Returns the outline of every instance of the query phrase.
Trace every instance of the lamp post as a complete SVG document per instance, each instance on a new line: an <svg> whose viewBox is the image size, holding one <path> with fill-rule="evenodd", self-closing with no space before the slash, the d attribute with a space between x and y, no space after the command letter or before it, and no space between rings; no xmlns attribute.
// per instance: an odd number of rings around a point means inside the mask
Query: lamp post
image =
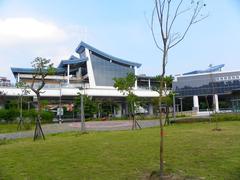
<svg viewBox="0 0 240 180"><path fill-rule="evenodd" d="M81 97L80 101L81 99L80 113L81 111L81 131L84 132L86 131L85 121L84 106L84 97L83 97L85 93L85 83L83 83L83 87L82 87L79 89L84 91L83 92L80 97Z"/></svg>

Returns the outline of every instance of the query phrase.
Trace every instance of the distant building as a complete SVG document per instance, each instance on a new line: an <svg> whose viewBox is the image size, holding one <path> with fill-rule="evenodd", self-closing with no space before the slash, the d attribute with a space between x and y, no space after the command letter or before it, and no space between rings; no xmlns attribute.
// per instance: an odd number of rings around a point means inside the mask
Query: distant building
<svg viewBox="0 0 240 180"><path fill-rule="evenodd" d="M221 70L225 65L220 65L218 66L214 66L202 71L200 70L194 71L180 75L175 77L175 81L173 83L173 90L175 91L177 99L183 100L189 100L189 98L192 98L193 102L192 106L194 111L198 111L202 109L202 110L207 108L207 106L213 106L216 111L224 110L229 109L227 110L240 111L240 71L236 71L222 72Z"/></svg>
<svg viewBox="0 0 240 180"><path fill-rule="evenodd" d="M9 80L5 77L0 77L0 86L11 86L11 84L10 80Z"/></svg>

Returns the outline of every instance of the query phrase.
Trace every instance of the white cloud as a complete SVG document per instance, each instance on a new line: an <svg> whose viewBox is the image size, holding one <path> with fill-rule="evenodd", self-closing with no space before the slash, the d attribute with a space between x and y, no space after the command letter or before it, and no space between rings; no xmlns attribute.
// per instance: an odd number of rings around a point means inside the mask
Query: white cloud
<svg viewBox="0 0 240 180"><path fill-rule="evenodd" d="M66 32L52 23L48 22L44 22L37 20L33 18L7 18L5 19L0 19L0 33L1 45L6 45L20 43L24 41L30 41L28 42L37 41L59 41L66 39Z"/></svg>
<svg viewBox="0 0 240 180"><path fill-rule="evenodd" d="M0 19L0 64L1 62L0 71L0 76L8 76L13 82L13 78L10 67L31 67L31 62L34 58L39 56L41 57L50 58L55 65L57 66L62 59L66 59L72 55L77 47L81 40L86 40L93 35L88 31L87 27L83 27L79 25L69 24L61 26L53 22L41 21L30 17L24 18L16 17L18 18L10 18Z"/></svg>

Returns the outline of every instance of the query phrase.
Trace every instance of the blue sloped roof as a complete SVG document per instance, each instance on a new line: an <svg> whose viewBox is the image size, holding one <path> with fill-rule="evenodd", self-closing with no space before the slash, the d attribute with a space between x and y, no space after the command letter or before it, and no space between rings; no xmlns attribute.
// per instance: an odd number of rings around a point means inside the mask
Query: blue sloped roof
<svg viewBox="0 0 240 180"><path fill-rule="evenodd" d="M207 73L219 71L226 65L223 64L219 65L213 66L205 70L197 70L182 74L185 75L191 75L196 74Z"/></svg>
<svg viewBox="0 0 240 180"><path fill-rule="evenodd" d="M19 68L11 67L11 70L14 75L19 74L17 73L32 74L34 73L34 68ZM59 74L66 72L65 71L65 69L61 68L56 68L56 73Z"/></svg>
<svg viewBox="0 0 240 180"><path fill-rule="evenodd" d="M94 52L100 55L112 60L113 61L115 61L119 63L124 64L131 66L134 66L139 68L141 65L141 64L133 62L132 62L118 58L108 54L97 49L82 41L76 49L76 52L80 54L85 48L89 49L89 50Z"/></svg>
<svg viewBox="0 0 240 180"><path fill-rule="evenodd" d="M80 58L80 59L72 55L68 60L62 60L59 65L58 68L62 68L66 65L77 64L82 63L87 61L87 58Z"/></svg>

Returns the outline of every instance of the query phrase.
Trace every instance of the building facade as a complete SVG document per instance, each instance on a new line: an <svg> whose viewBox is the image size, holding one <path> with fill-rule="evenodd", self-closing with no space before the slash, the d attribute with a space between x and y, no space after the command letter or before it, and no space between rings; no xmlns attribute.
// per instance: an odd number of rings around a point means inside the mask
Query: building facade
<svg viewBox="0 0 240 180"><path fill-rule="evenodd" d="M193 110L197 112L202 109L207 109L199 106L201 104L211 104L207 106L212 106L214 110L219 111L222 109L226 109L235 111L239 111L240 104L239 101L240 97L238 93L240 89L240 71L236 71L226 72L221 71L224 65L217 66L211 67L206 70L200 71L195 71L178 76L175 77L175 81L173 83L173 89L175 92L177 98L182 100L186 99L190 97L193 99Z"/></svg>
<svg viewBox="0 0 240 180"><path fill-rule="evenodd" d="M137 76L137 80L135 83L134 93L139 97L150 99L146 110L151 115L153 111L150 101L151 98L158 96L158 92L152 91L152 86L156 83L153 77L149 77L145 75L137 75L136 71L141 65L141 64L129 61L119 58L110 55L93 47L82 41L76 49L77 56L70 56L70 58L66 60L61 60L56 70L56 74L47 76L46 79L46 84L41 95L42 98L57 102L60 96L62 100L71 102L77 96L79 92L96 99L109 100L116 102L119 106L118 110L114 110L115 116L120 116L127 113L128 109L126 103L125 96L112 86L115 84L113 78L125 77L129 73L133 73ZM16 82L22 81L30 85L35 70L31 68L18 68L12 67L11 69L13 74L16 79ZM21 91L13 86L9 87L0 86L0 91L4 91L7 96L17 97ZM28 95L34 99L35 94L32 92ZM38 82L36 81L35 85L37 86Z"/></svg>

